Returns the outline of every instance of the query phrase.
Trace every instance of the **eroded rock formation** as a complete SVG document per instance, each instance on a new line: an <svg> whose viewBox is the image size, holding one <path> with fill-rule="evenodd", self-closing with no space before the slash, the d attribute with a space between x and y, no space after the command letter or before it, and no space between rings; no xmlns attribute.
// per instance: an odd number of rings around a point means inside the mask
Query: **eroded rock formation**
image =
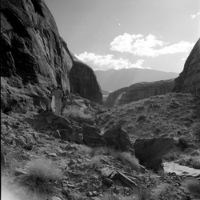
<svg viewBox="0 0 200 200"><path fill-rule="evenodd" d="M26 109L25 104L30 109L31 105L34 107L41 104L41 101L47 98L53 88L57 86L61 86L64 92L70 89L69 76L69 72L73 65L73 60L68 49L66 44L60 36L54 19L43 0L20 0L16 1L10 0L1 0L1 33L0 38L1 46L0 50L1 78L1 89L2 87L1 100L2 110L6 111L12 109L22 107ZM80 92L80 95L84 94L86 98L90 97L89 93ZM84 85L80 85L82 91L88 90ZM89 82L94 88L97 82ZM88 71L84 68L81 72ZM80 74L81 78L84 78L84 75ZM91 72L93 70L88 67ZM98 93L99 97L102 93ZM88 81L93 81L94 78ZM83 82L87 81L86 78Z"/></svg>
<svg viewBox="0 0 200 200"><path fill-rule="evenodd" d="M182 72L176 80L175 78L175 84L174 91L179 92L187 92L200 96L200 39L199 39L192 50L185 63L184 68Z"/></svg>
<svg viewBox="0 0 200 200"><path fill-rule="evenodd" d="M73 93L77 93L81 96L85 98L87 98L93 101L101 103L102 101L102 95L101 90L99 86L95 75L92 69L87 65L75 59L74 62L72 69L71 69L69 74L70 78L71 90Z"/></svg>

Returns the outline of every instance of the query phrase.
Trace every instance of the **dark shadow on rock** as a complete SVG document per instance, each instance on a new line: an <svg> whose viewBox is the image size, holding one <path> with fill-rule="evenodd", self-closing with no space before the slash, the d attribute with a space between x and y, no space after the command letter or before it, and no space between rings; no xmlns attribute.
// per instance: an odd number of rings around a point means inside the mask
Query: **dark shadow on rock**
<svg viewBox="0 0 200 200"><path fill-rule="evenodd" d="M34 118L28 118L26 119L29 124L37 131L44 132L46 130L53 130L51 131L61 130L65 129L73 131L72 130L71 122L68 120L49 111L45 111L47 112L42 112L37 115L34 116Z"/></svg>
<svg viewBox="0 0 200 200"><path fill-rule="evenodd" d="M174 139L170 138L154 138L152 139L137 139L134 144L135 154L135 155L138 159L141 165L145 166L148 169L154 170L155 171L160 171L158 170L162 169L162 159L164 155L168 153L175 148L175 143Z"/></svg>

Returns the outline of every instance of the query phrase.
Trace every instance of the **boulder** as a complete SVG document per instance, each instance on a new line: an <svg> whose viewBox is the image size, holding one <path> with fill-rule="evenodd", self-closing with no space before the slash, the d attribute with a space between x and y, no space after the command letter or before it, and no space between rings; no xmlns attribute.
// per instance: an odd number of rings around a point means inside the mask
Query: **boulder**
<svg viewBox="0 0 200 200"><path fill-rule="evenodd" d="M129 151L131 148L131 142L127 132L120 126L122 125L116 125L106 131L103 135L103 138L105 142L106 146L111 147L117 150L124 151Z"/></svg>
<svg viewBox="0 0 200 200"><path fill-rule="evenodd" d="M141 165L145 166L148 170L149 169L156 171L162 169L162 160L163 156L175 148L175 143L174 139L170 138L153 138L151 139L137 139L134 144L135 155L139 161Z"/></svg>
<svg viewBox="0 0 200 200"><path fill-rule="evenodd" d="M104 144L104 142L102 136L100 134L100 130L94 126L90 125L86 125L86 123L83 127L83 131L82 129L83 135L83 141L86 145L95 147L99 146L103 146Z"/></svg>
<svg viewBox="0 0 200 200"><path fill-rule="evenodd" d="M73 129L61 129L60 131L59 129L59 133L62 140L70 141L75 142L80 144L84 142L83 141L82 134L77 132L73 131Z"/></svg>

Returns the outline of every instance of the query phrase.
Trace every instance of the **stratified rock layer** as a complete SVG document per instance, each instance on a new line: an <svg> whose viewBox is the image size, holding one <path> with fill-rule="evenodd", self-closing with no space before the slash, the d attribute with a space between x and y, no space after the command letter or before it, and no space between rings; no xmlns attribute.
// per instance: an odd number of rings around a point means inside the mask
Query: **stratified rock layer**
<svg viewBox="0 0 200 200"><path fill-rule="evenodd" d="M164 94L171 92L174 86L174 80L172 79L169 80L152 82L146 82L134 84L130 86L116 91L110 94L107 99L105 104L108 106L120 105L129 103L133 101L137 101L141 99L147 98L151 96L159 95Z"/></svg>
<svg viewBox="0 0 200 200"><path fill-rule="evenodd" d="M188 92L198 96L200 96L200 39L199 39L192 50L185 63L184 68L182 72L176 80L175 78L175 86L174 91L179 92Z"/></svg>

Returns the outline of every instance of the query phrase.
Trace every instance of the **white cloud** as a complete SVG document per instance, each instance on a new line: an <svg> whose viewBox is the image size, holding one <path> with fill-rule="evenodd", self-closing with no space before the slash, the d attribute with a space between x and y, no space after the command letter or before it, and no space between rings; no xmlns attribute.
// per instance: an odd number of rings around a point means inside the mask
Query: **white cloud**
<svg viewBox="0 0 200 200"><path fill-rule="evenodd" d="M197 19L196 18L200 17L200 11L196 13L189 16L193 19Z"/></svg>
<svg viewBox="0 0 200 200"><path fill-rule="evenodd" d="M114 55L109 54L107 55L100 55L92 53L85 52L75 56L77 57L77 58L91 66L94 70L103 70L114 69L118 69L127 68L125 69L132 68L145 68L142 66L145 60L139 59L134 63L131 63L128 59L118 58L114 58Z"/></svg>
<svg viewBox="0 0 200 200"><path fill-rule="evenodd" d="M157 37L151 34L147 35L146 37L141 34L137 34L137 35L133 34L125 33L122 35L120 35L114 38L114 39L110 44L110 49L113 51L117 51L123 53L130 53L134 55L141 56L154 57L167 54L183 53L188 52L190 51L194 44L186 41L181 41L177 43L171 44L169 44L156 38Z"/></svg>

